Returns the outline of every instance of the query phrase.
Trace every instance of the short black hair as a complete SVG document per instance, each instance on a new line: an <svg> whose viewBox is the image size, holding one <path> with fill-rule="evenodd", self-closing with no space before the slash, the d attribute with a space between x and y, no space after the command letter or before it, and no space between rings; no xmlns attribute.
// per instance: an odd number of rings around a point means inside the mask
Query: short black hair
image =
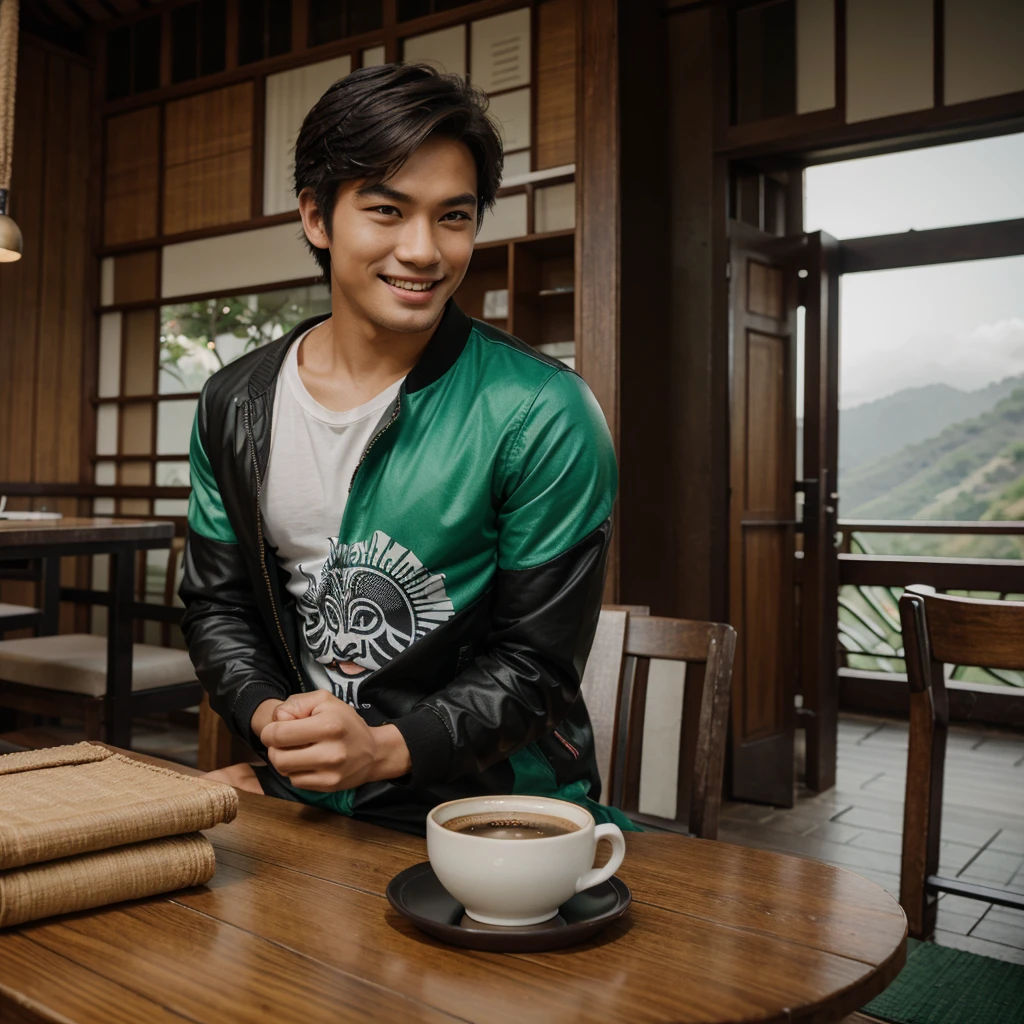
<svg viewBox="0 0 1024 1024"><path fill-rule="evenodd" d="M487 112L487 95L457 75L441 73L429 65L396 63L358 69L330 86L305 117L296 141L294 182L296 197L304 188L312 189L329 236L338 188L347 181L362 179L381 181L394 174L428 137L436 134L465 143L473 156L477 171L478 227L485 211L493 206L502 175L503 153L499 132ZM330 274L330 253L306 241L327 280Z"/></svg>

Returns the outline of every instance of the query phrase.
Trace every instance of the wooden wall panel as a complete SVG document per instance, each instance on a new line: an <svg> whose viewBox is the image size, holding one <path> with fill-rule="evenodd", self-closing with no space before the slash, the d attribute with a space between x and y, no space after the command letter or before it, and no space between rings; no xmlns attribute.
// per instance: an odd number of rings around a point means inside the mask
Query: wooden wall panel
<svg viewBox="0 0 1024 1024"><path fill-rule="evenodd" d="M35 419L32 480L56 480L56 459L58 447L58 418L61 399L59 359L63 305L59 298L63 292L64 265L60 253L68 210L65 203L54 204L47 200L62 189L68 170L68 149L62 144L67 125L64 117L68 100L68 66L64 60L48 60L44 120L36 129L44 134L44 158L43 191L47 199L43 204L40 251L54 256L42 262L40 269L40 298L38 330L33 348L36 362L34 415Z"/></svg>
<svg viewBox="0 0 1024 1024"><path fill-rule="evenodd" d="M122 408L121 425L122 431L120 449L121 454L149 456L153 450L153 411L152 404L127 404ZM122 483L126 482L122 473Z"/></svg>
<svg viewBox="0 0 1024 1024"><path fill-rule="evenodd" d="M575 159L575 129L577 0L550 0L538 6L537 19L536 145L534 169L541 169L573 163Z"/></svg>
<svg viewBox="0 0 1024 1024"><path fill-rule="evenodd" d="M575 298L577 369L588 384L603 410L617 454L621 460L620 431L620 288L619 201L620 192L619 77L619 9L615 0L589 0L583 5L580 29L582 76L579 86L580 118L589 128L577 137L577 230L575 235L577 279ZM610 541L604 603L619 603L619 533L615 531Z"/></svg>
<svg viewBox="0 0 1024 1024"><path fill-rule="evenodd" d="M83 61L21 36L10 212L22 229L26 250L21 261L0 265L0 447L0 493L4 482L79 482L83 355L88 326L90 242L87 220L90 208L90 121L89 106L91 74ZM0 583L0 601L31 604L36 601L33 584ZM77 499L38 499L34 502L72 516L79 511ZM75 560L67 559L62 567L62 582L75 584ZM62 628L71 628L72 608L62 608ZM10 499L11 508L31 508L32 499Z"/></svg>
<svg viewBox="0 0 1024 1024"><path fill-rule="evenodd" d="M157 249L116 257L113 261L113 302L118 304L152 299L158 296L158 280L159 262Z"/></svg>
<svg viewBox="0 0 1024 1024"><path fill-rule="evenodd" d="M31 481L33 468L36 352L40 305L40 285L44 262L41 236L44 201L43 184L47 138L40 130L46 111L48 62L46 53L25 47L19 69L20 75L16 97L15 141L10 213L19 225L24 239L24 254L20 261L0 266L5 284L3 315L0 319L0 334L4 347L9 347L10 396L7 404L8 418L0 443L6 450L2 478L14 481Z"/></svg>
<svg viewBox="0 0 1024 1024"><path fill-rule="evenodd" d="M157 232L160 110L154 106L109 118L106 129L105 180L104 189L104 243L111 245L153 237Z"/></svg>
<svg viewBox="0 0 1024 1024"><path fill-rule="evenodd" d="M65 234L57 250L63 256L64 268L61 337L59 356L61 400L58 411L59 423L57 465L57 480L64 482L79 482L82 468L81 435L84 431L84 419L91 411L86 404L90 374L85 368L85 360L95 357L89 343L89 334L95 327L91 289L95 267L89 248L91 235L99 218L90 214L97 190L89 180L89 162L86 157L92 147L90 99L91 73L85 65L71 62L68 68L68 117L61 144L68 149L68 169L64 184L67 207ZM75 514L76 502L64 503L65 514Z"/></svg>
<svg viewBox="0 0 1024 1024"><path fill-rule="evenodd" d="M132 396L153 394L156 388L157 324L157 310L147 309L125 313L123 344L123 395Z"/></svg>
<svg viewBox="0 0 1024 1024"><path fill-rule="evenodd" d="M203 93L167 104L165 118L163 231L166 235L248 220L251 212L253 124L253 82L244 82L234 86Z"/></svg>

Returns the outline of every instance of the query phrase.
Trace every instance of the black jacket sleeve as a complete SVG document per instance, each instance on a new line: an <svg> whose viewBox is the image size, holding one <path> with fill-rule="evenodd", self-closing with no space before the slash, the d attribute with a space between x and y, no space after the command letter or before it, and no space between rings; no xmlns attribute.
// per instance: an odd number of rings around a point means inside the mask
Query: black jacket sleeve
<svg viewBox="0 0 1024 1024"><path fill-rule="evenodd" d="M411 753L412 771L406 782L416 788L481 772L557 727L578 695L586 660L593 642L601 605L611 524L610 518L569 550L542 565L522 570L498 570L496 581L496 601L485 652L477 658L447 686L420 703L411 714L395 720Z"/></svg>
<svg viewBox="0 0 1024 1024"><path fill-rule="evenodd" d="M268 698L286 699L292 687L264 625L245 558L229 518L208 456L206 420L208 388L204 388L193 428L190 446L191 495L189 502L189 533L186 545L183 580L178 591L186 607L182 627L196 673L208 694L211 706L238 736L260 754L264 750L251 731L251 717L258 705Z"/></svg>
<svg viewBox="0 0 1024 1024"><path fill-rule="evenodd" d="M287 699L290 689L255 602L251 583L238 545L214 541L191 530L186 545L183 578L179 593L186 606L182 627L196 672L209 697L211 708L222 717L232 731L259 753L264 749L251 731L251 718L259 704L270 698Z"/></svg>

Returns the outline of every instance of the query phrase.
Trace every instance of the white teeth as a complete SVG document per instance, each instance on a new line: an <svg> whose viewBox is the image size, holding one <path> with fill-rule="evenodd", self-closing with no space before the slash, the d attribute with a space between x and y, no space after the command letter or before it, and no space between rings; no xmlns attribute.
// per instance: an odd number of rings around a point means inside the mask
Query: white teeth
<svg viewBox="0 0 1024 1024"><path fill-rule="evenodd" d="M405 281L389 277L384 277L385 281L393 286L416 292L428 290L432 287L435 282L415 282Z"/></svg>

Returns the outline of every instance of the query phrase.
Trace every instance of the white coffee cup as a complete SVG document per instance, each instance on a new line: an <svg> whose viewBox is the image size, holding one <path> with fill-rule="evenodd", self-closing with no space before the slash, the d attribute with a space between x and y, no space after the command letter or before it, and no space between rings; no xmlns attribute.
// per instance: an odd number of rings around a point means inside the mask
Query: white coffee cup
<svg viewBox="0 0 1024 1024"><path fill-rule="evenodd" d="M576 804L552 798L512 795L464 798L442 804L432 809L426 820L428 857L440 884L464 907L468 917L485 924L515 926L537 924L556 916L559 907L575 894L608 880L620 866L625 852L625 839L616 824L597 825L589 811ZM445 829L444 823L457 818L485 813L497 820L518 819L535 814L566 820L579 827L574 831L550 837L524 839L494 838ZM593 867L597 843L604 839L613 845L609 863L598 869Z"/></svg>

